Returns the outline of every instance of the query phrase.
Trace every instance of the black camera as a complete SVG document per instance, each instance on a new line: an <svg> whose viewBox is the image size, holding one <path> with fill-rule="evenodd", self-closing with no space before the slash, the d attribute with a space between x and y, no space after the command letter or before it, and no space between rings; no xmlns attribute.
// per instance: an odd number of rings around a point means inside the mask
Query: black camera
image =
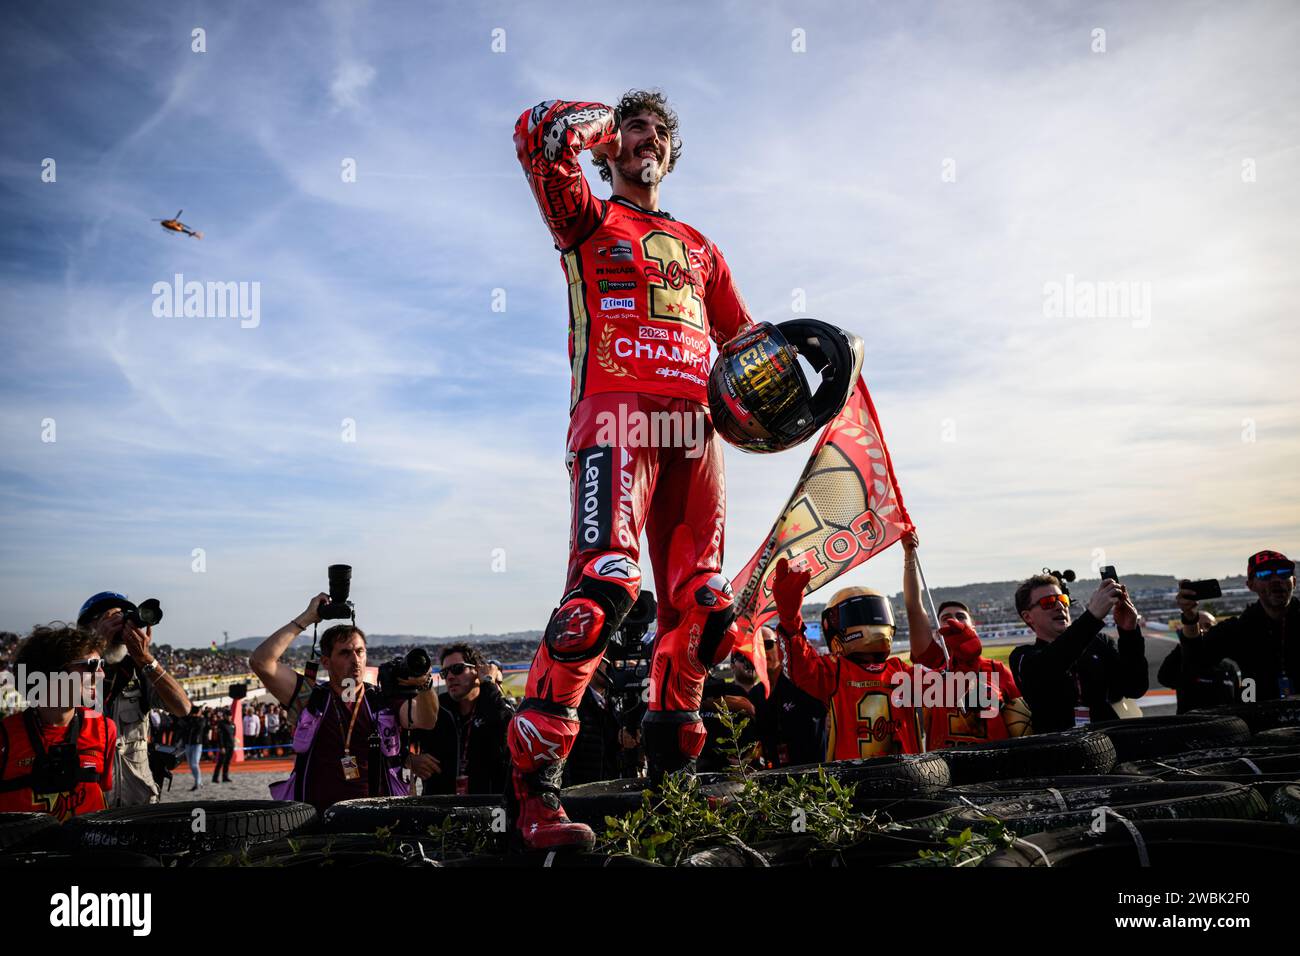
<svg viewBox="0 0 1300 956"><path fill-rule="evenodd" d="M31 788L34 794L66 793L74 790L78 781L80 766L80 758L76 744L67 742L50 745L45 753L35 757L32 764L32 775Z"/></svg>
<svg viewBox="0 0 1300 956"><path fill-rule="evenodd" d="M1062 593L1069 595L1069 591L1068 584L1076 581L1076 573L1071 569L1066 569L1063 571L1054 570L1044 567L1042 573L1052 575L1058 579Z"/></svg>
<svg viewBox="0 0 1300 956"><path fill-rule="evenodd" d="M382 694L388 698L411 699L418 695L420 688L412 685L402 685L397 681L404 679L427 677L431 669L431 659L425 650L417 647L408 652L404 657L399 657L380 665L378 672L379 686Z"/></svg>
<svg viewBox="0 0 1300 956"><path fill-rule="evenodd" d="M143 601L138 605L134 605L123 610L123 617L125 622L137 628L142 629L156 625L162 620L163 614L159 600L151 598Z"/></svg>
<svg viewBox="0 0 1300 956"><path fill-rule="evenodd" d="M351 619L355 624L355 607L349 599L352 569L350 565L329 565L328 576L330 601L320 606L317 612L322 620Z"/></svg>

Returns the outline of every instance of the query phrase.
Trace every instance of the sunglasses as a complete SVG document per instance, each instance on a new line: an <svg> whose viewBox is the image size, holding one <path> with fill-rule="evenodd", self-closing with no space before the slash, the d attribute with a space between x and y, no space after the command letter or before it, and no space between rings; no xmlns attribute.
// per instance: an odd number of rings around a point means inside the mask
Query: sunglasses
<svg viewBox="0 0 1300 956"><path fill-rule="evenodd" d="M468 670L472 669L477 670L476 665L461 662L442 668L442 673L452 676L459 676Z"/></svg>
<svg viewBox="0 0 1300 956"><path fill-rule="evenodd" d="M1290 577L1293 573L1293 568L1282 567L1284 568L1267 568L1256 571L1254 575L1255 579L1264 579L1275 576L1280 577Z"/></svg>
<svg viewBox="0 0 1300 956"><path fill-rule="evenodd" d="M94 658L92 659L81 659L69 661L67 666L71 668L81 668L88 672L93 673L106 670L106 661L102 658Z"/></svg>
<svg viewBox="0 0 1300 956"><path fill-rule="evenodd" d="M777 646L775 640L770 640L764 639L764 647L769 649Z"/></svg>
<svg viewBox="0 0 1300 956"><path fill-rule="evenodd" d="M1058 603L1062 606L1068 608L1071 602L1069 596L1064 594L1055 594L1042 597L1033 603L1038 607L1045 610L1051 609L1053 605Z"/></svg>

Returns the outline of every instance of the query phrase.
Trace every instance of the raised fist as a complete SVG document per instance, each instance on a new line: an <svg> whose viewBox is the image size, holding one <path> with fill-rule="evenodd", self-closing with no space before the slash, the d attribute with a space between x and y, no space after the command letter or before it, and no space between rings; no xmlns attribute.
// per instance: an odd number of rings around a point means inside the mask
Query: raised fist
<svg viewBox="0 0 1300 956"><path fill-rule="evenodd" d="M798 633L802 627L801 609L805 590L812 576L810 570L791 571L788 559L783 557L778 561L772 583L772 590L776 602L780 624L788 634Z"/></svg>

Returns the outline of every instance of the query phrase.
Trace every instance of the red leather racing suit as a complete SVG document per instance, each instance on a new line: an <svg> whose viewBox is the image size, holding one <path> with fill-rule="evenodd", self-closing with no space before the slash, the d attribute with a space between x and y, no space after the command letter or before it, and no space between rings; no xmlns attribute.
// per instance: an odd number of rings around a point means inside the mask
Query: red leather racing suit
<svg viewBox="0 0 1300 956"><path fill-rule="evenodd" d="M616 111L602 104L551 100L523 113L515 126L516 152L558 251L568 288L571 416L567 447L571 484L572 526L565 596L532 663L524 702L508 737L517 770L528 773L564 759L577 732L576 710L612 630L617 628L639 589L639 540L645 530L659 599L650 711L673 714L687 756L697 755L704 736L696 711L710 658L725 654L730 632L730 589L721 575L725 502L722 451L708 416L706 386L710 365L710 340L722 344L752 323L721 252L704 235L665 212L646 210L623 197L595 198L578 163L581 151L614 139Z"/></svg>

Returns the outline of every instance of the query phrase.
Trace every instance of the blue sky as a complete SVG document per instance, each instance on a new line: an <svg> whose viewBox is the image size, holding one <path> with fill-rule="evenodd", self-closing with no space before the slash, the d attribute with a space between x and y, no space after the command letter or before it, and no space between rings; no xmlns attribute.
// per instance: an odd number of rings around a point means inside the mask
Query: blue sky
<svg viewBox="0 0 1300 956"><path fill-rule="evenodd" d="M799 288L809 313L862 335L870 383L932 585L1015 578L1048 564L1088 570L1098 554L1125 570L1203 576L1240 573L1248 553L1263 547L1300 551L1300 396L1294 328L1300 211L1299 11L1286 2L1148 5L659 3L649 8L511 3L112 4L54 2L5 8L0 111L0 340L7 369L0 381L0 628L71 617L84 596L107 587L162 599L168 616L157 637L185 645L268 632L303 608L333 562L352 563L361 625L377 632L440 634L541 628L560 593L567 539L565 297L560 267L513 154L511 128L520 111L550 97L613 101L628 87L662 86L680 112L685 150L660 204L719 243L756 318L783 321ZM759 458L728 450L727 572L738 572L774 519L806 458L807 448ZM154 317L152 287L180 272L189 280L261 283L261 320ZM1147 316L1046 318L1044 286L1069 276L1080 282L1135 282L1151 291ZM899 589L896 548L843 581ZM149 220L183 209L203 241L168 234ZM205 29L207 53L191 52L193 28ZM41 182L44 158L56 160L57 181ZM492 311L493 289L506 289L506 311ZM356 421L356 442L341 440L343 419Z"/></svg>

